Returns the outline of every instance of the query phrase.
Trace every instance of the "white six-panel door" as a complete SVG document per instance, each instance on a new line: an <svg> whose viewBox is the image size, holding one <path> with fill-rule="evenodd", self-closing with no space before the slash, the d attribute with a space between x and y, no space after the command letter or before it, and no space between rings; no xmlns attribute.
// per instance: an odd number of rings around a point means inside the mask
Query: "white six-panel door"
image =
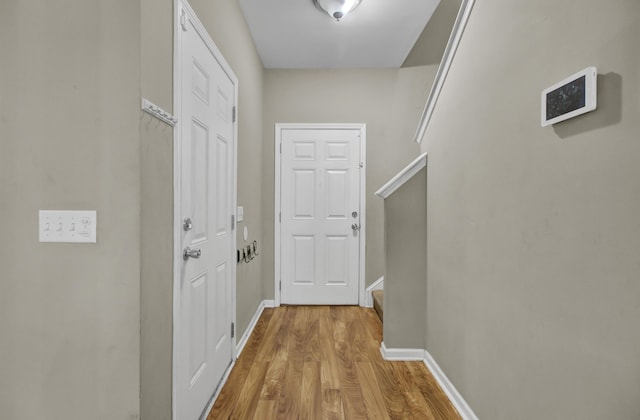
<svg viewBox="0 0 640 420"><path fill-rule="evenodd" d="M179 325L176 329L177 338L176 401L176 418L183 420L194 420L200 417L232 361L233 341L231 335L234 275L235 266L232 218L234 207L234 131L233 110L235 98L235 79L221 66L203 37L203 29L194 16L186 9L180 36L180 52L181 96L179 149L181 154L180 173L180 225L181 245L179 297Z"/></svg>
<svg viewBox="0 0 640 420"><path fill-rule="evenodd" d="M360 151L361 131L357 129L283 129L281 133L280 209L281 213L280 234L281 304L358 304L359 297L360 245L360 182L361 160Z"/></svg>

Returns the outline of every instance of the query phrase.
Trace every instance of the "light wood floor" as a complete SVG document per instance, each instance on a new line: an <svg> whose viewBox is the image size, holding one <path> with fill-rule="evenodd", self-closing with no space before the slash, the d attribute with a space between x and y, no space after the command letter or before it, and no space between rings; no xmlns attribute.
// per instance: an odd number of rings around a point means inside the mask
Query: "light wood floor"
<svg viewBox="0 0 640 420"><path fill-rule="evenodd" d="M229 377L207 419L387 419L461 419L422 362L389 362L383 360L379 351L382 334L382 326L373 309L354 307L283 307L265 310Z"/></svg>

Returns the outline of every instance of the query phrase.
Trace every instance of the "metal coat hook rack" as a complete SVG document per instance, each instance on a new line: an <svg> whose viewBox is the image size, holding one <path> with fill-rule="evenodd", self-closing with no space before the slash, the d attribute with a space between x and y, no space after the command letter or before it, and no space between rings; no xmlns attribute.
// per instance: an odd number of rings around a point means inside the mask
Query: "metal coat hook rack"
<svg viewBox="0 0 640 420"><path fill-rule="evenodd" d="M248 263L253 260L256 256L260 255L258 252L257 243L256 239L251 244L244 246L237 250L237 263L243 262Z"/></svg>
<svg viewBox="0 0 640 420"><path fill-rule="evenodd" d="M178 119L160 107L154 104L150 101L142 97L142 110L159 119L170 125L173 128L178 121Z"/></svg>

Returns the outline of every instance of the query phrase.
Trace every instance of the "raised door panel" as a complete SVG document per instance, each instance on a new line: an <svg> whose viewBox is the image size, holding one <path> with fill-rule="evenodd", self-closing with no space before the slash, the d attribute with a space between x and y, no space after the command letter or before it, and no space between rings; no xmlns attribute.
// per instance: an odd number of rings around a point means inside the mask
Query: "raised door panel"
<svg viewBox="0 0 640 420"><path fill-rule="evenodd" d="M349 146L348 142L330 142L332 141L326 143L326 160L333 161L349 161Z"/></svg>
<svg viewBox="0 0 640 420"><path fill-rule="evenodd" d="M349 280L349 254L348 237L345 235L332 235L325 238L325 254L326 258L325 265L325 285L334 285L346 286Z"/></svg>
<svg viewBox="0 0 640 420"><path fill-rule="evenodd" d="M316 153L315 152L316 147L315 143L311 142L303 141L295 141L293 144L294 153L293 151L293 161L311 161L315 160Z"/></svg>
<svg viewBox="0 0 640 420"><path fill-rule="evenodd" d="M216 268L215 273L214 291L213 296L214 304L213 308L224 308L230 303L226 301L228 297L227 291L229 283L229 267L227 262L219 264ZM221 351L228 337L227 331L228 323L226 316L219 316L218 314L212 313L213 322L215 326L212 336L213 341L216 352Z"/></svg>
<svg viewBox="0 0 640 420"><path fill-rule="evenodd" d="M294 169L292 178L293 184L292 198L291 203L293 204L292 215L293 219L313 219L315 215L316 189L316 180L315 171L312 169Z"/></svg>
<svg viewBox="0 0 640 420"><path fill-rule="evenodd" d="M201 100L203 104L208 105L209 103L209 84L210 78L207 71L205 70L203 65L199 63L197 59L193 56L192 71L192 92L195 97Z"/></svg>
<svg viewBox="0 0 640 420"><path fill-rule="evenodd" d="M315 275L316 259L316 240L315 236L307 235L297 235L292 237L293 263L293 279L292 283L296 285L312 285L316 283Z"/></svg>
<svg viewBox="0 0 640 420"><path fill-rule="evenodd" d="M192 123L190 157L189 161L190 171L190 198L191 196L189 214L193 222L192 241L192 245L206 240L208 236L209 202L209 192L210 174L209 155L210 151L209 136L209 128L203 123L193 118Z"/></svg>
<svg viewBox="0 0 640 420"><path fill-rule="evenodd" d="M325 187L324 202L326 206L326 210L325 214L327 219L348 219L349 205L348 201L349 197L349 178L348 170L338 169L340 170L327 170L325 173L326 178Z"/></svg>
<svg viewBox="0 0 640 420"><path fill-rule="evenodd" d="M214 201L216 208L216 235L220 236L228 233L228 226L229 222L227 217L228 213L230 196L229 167L229 143L227 139L218 134L216 141L216 184Z"/></svg>
<svg viewBox="0 0 640 420"><path fill-rule="evenodd" d="M190 324L189 338L190 342L189 347L190 351L189 356L189 370L190 374L189 383L191 387L194 384L207 366L207 303L208 273L202 273L190 281L190 285L189 326Z"/></svg>

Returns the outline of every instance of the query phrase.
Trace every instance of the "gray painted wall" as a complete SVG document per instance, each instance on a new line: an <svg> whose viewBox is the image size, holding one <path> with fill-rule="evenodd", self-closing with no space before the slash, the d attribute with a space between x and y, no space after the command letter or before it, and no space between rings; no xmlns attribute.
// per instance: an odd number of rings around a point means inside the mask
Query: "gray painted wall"
<svg viewBox="0 0 640 420"><path fill-rule="evenodd" d="M426 168L423 168L408 181L384 201L386 273L384 283L384 309L383 340L387 348L426 349L425 336L422 332L426 330L426 284L425 280L426 266Z"/></svg>
<svg viewBox="0 0 640 420"><path fill-rule="evenodd" d="M262 186L263 190L263 238L267 246L263 252L264 270L264 294L266 298L274 298L273 266L274 206L274 127L276 123L323 123L346 122L367 124L367 213L366 280L367 286L384 274L383 202L372 194L418 154L419 148L413 141L416 127L436 70L436 65L403 69L306 70L267 70L265 74L263 170Z"/></svg>
<svg viewBox="0 0 640 420"><path fill-rule="evenodd" d="M0 419L135 419L139 416L140 246L140 37L140 3L126 0L101 1L91 0L61 2L4 0L0 4L0 91L0 225L2 233L0 244ZM96 209L98 216L97 244L38 243L38 209Z"/></svg>
<svg viewBox="0 0 640 420"><path fill-rule="evenodd" d="M430 352L481 419L640 419L640 329L637 324L640 317L640 164L640 53L640 3L634 0L560 2L549 0L518 2L499 0L477 1L426 135L423 150L428 152L428 307L427 344ZM540 90L591 64L599 68L598 111L550 127L540 128Z"/></svg>
<svg viewBox="0 0 640 420"><path fill-rule="evenodd" d="M136 419L170 419L171 412L173 160L173 130L139 110L141 95L170 111L173 104L173 1L69 1L53 4L44 1L24 2L11 0L0 3L0 51L3 56L0 111L1 152L0 157L0 222L5 240L0 242L1 279L0 284L0 419ZM250 227L250 241L261 240L261 186L259 182L262 158L262 67L236 2L220 1L194 1L193 5L239 79L239 202L245 205L245 217ZM98 213L98 243L89 245L38 243L38 209L96 209ZM262 297L260 257L238 271L238 332L242 334Z"/></svg>
<svg viewBox="0 0 640 420"><path fill-rule="evenodd" d="M446 46L462 0L441 0L430 19L405 60L402 67L408 67L424 65L438 65L441 61Z"/></svg>
<svg viewBox="0 0 640 420"><path fill-rule="evenodd" d="M140 417L144 419L171 420L172 394L173 290L173 174L173 128L145 113L141 113L141 217L142 239L141 243L140 372ZM173 110L173 49L166 47L173 45L173 0L141 0L141 92L143 96L166 110Z"/></svg>

